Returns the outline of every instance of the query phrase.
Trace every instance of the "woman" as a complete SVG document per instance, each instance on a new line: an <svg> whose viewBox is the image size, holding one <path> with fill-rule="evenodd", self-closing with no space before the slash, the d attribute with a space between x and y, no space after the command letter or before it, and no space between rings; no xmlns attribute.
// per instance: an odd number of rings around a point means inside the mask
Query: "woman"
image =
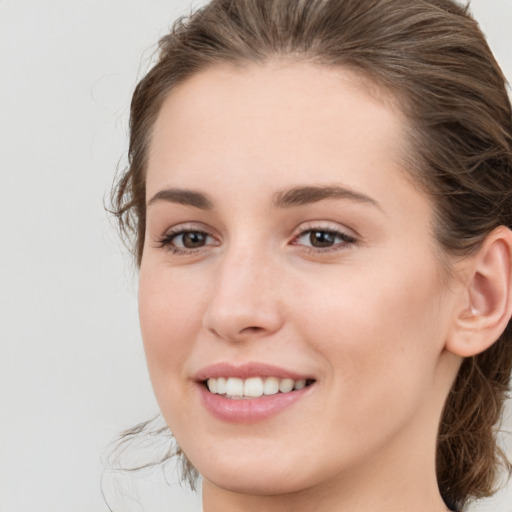
<svg viewBox="0 0 512 512"><path fill-rule="evenodd" d="M512 117L503 76L474 20L452 0L239 0L215 1L181 22L161 41L159 60L135 89L131 112L130 166L117 185L116 208L123 229L135 233L134 247L140 270L139 302L141 327L153 387L164 418L177 442L188 476L202 474L204 511L423 511L460 510L473 498L491 495L501 459L494 432L506 394L511 367L512 263Z"/></svg>

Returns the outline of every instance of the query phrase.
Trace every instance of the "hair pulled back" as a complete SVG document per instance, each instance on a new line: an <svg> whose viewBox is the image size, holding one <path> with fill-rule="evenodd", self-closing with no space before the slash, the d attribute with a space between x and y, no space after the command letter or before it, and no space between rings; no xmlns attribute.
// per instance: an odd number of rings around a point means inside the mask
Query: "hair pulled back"
<svg viewBox="0 0 512 512"><path fill-rule="evenodd" d="M145 228L145 173L152 128L164 100L175 86L195 74L217 64L228 63L239 66L249 63L262 63L273 57L285 57L332 67L344 67L355 71L396 98L408 120L411 152L410 171L413 178L432 199L435 210L434 232L441 248L447 253L463 256L474 252L488 233L502 224L512 229L512 116L504 77L468 8L446 0L214 0L190 16L177 20L170 33L160 40L158 61L136 87L131 104L129 166L116 185L113 195L114 208L124 235L134 235L134 251L139 265L142 257ZM446 403L440 423L437 452L437 476L441 493L446 502L460 508L470 499L488 496L492 493L500 463L508 464L497 445L495 430L507 392L512 362L512 327L510 323L501 338L484 353L464 360Z"/></svg>

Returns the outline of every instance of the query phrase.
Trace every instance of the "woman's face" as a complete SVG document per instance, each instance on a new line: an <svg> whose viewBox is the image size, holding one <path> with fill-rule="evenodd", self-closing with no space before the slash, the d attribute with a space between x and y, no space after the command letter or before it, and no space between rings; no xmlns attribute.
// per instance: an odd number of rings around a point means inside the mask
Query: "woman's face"
<svg viewBox="0 0 512 512"><path fill-rule="evenodd" d="M391 100L348 71L296 63L270 62L241 68L216 67L196 75L172 91L162 107L152 135L147 174L147 228L140 274L140 319L150 375L161 410L177 440L208 485L255 494L290 492L353 478L375 478L385 472L388 483L406 467L408 477L433 465L437 423L453 375L444 350L455 299L445 280L431 229L432 208L427 197L413 186L401 164L405 149L405 121Z"/></svg>

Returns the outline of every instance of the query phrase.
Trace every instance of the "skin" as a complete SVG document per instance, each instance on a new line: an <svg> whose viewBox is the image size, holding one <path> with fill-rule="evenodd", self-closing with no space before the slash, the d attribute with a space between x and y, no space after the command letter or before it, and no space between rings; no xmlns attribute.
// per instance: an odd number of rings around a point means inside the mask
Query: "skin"
<svg viewBox="0 0 512 512"><path fill-rule="evenodd" d="M273 61L241 67L220 66L201 72L174 89L165 101L154 127L147 170L147 230L140 272L140 321L151 379L162 413L181 447L203 477L204 511L445 511L434 475L436 434L442 407L461 360L445 348L464 292L457 279L448 280L432 232L432 206L427 196L414 186L403 167L406 121L394 103L348 70L324 68L305 63ZM232 424L213 417L202 405L193 375L207 365L226 361L236 365L256 360L315 377L315 383L302 398L276 416L253 424ZM340 186L369 198L333 197L301 205L277 207L272 203L277 192L300 186ZM199 192L209 200L210 208L181 204L156 194L169 188ZM339 232L326 250L314 246L307 230ZM169 235L171 230L207 233L197 248L183 247L183 235Z"/></svg>

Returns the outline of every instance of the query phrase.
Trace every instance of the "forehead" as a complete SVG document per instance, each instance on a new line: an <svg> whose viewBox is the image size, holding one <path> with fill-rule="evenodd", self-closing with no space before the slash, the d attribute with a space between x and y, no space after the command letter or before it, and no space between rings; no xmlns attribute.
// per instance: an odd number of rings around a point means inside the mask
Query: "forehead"
<svg viewBox="0 0 512 512"><path fill-rule="evenodd" d="M399 174L406 144L406 122L394 99L359 74L346 69L330 68L309 63L275 60L260 64L248 64L242 67L227 65L213 67L196 74L172 90L163 105L153 128L148 164L148 193L164 180L186 186L227 173L243 182L256 175L279 186L286 186L290 178L300 181L316 179L332 181L332 170L338 169L340 181L348 171L355 185L360 186L375 179L373 175L384 167L391 167Z"/></svg>

